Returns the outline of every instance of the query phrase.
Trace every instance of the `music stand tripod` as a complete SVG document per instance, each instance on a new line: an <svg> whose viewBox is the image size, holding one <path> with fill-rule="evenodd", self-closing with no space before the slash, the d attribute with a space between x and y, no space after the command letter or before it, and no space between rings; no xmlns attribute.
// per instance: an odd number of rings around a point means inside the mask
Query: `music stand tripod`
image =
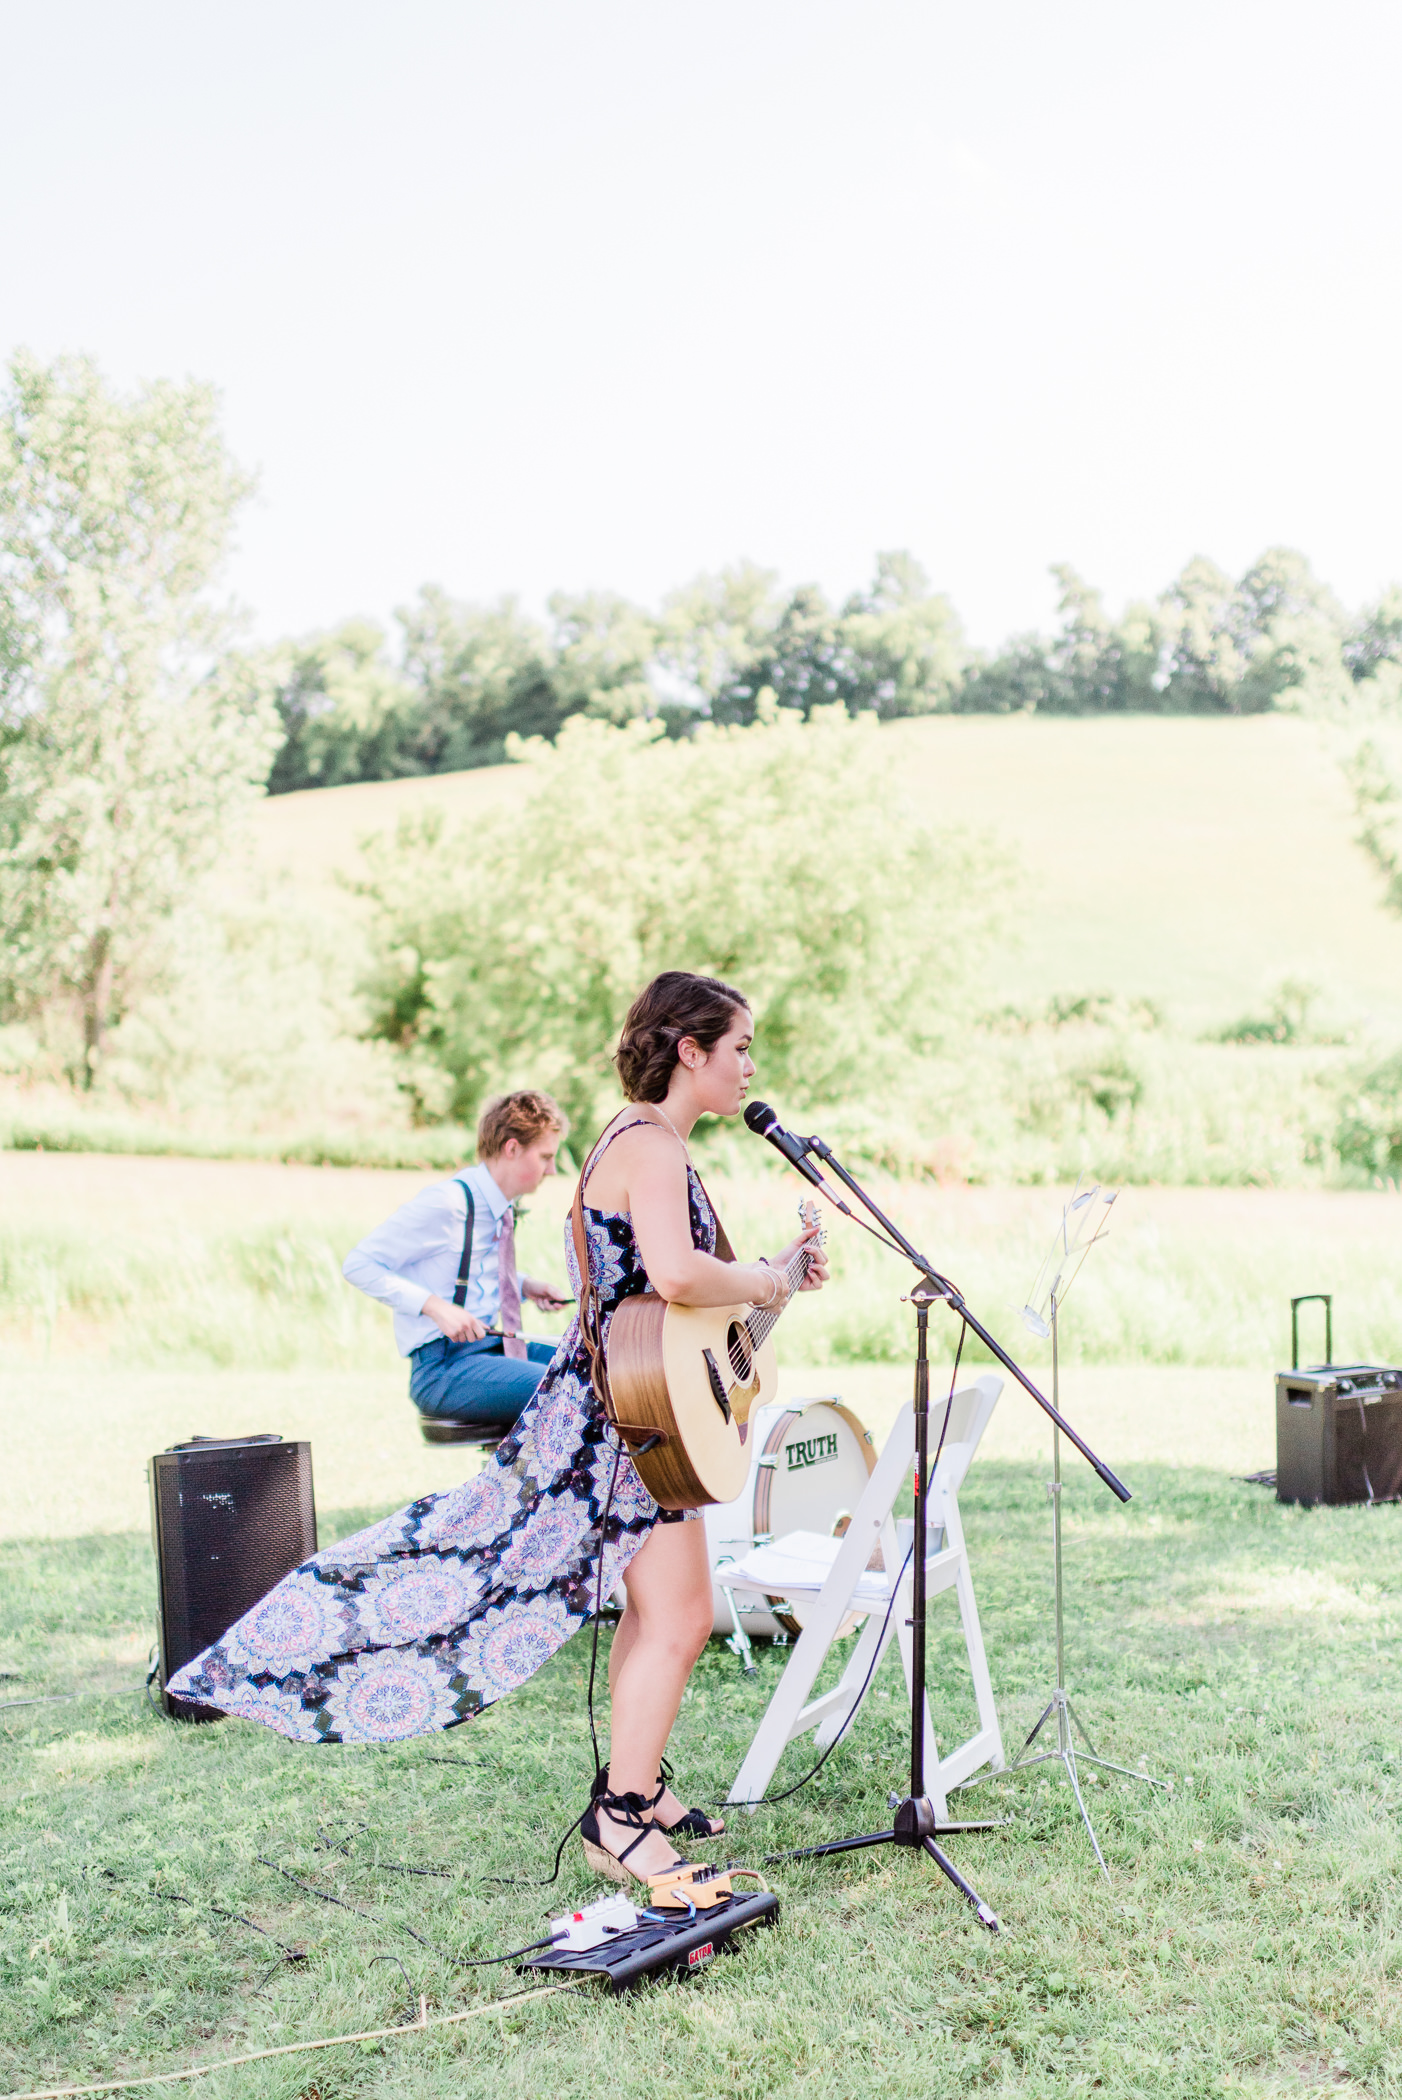
<svg viewBox="0 0 1402 2100"><path fill-rule="evenodd" d="M1056 1678L1050 1701L1005 1772L996 1776L1005 1777L1044 1762L1059 1761L1065 1769L1101 1872L1110 1877L1080 1786L1073 1730L1079 1731L1085 1747L1080 1754L1082 1761L1153 1786L1164 1786L1150 1775L1109 1761L1097 1754L1089 1734L1070 1701L1065 1685L1061 1495L1062 1491L1059 1432L1053 1427L1053 1478L1049 1486L1053 1518ZM1058 1392L1057 1303L1053 1292L1050 1309L1050 1324L1053 1347L1053 1394ZM1056 1748L1028 1754L1053 1715L1056 1723Z"/></svg>
<svg viewBox="0 0 1402 2100"><path fill-rule="evenodd" d="M1106 1760L1098 1754L1065 1689L1062 1494L1060 1432L1053 1421L1053 1477L1048 1487L1052 1508L1056 1677L1050 1700L1005 1772L984 1776L1002 1778L1044 1762L1060 1762L1066 1772L1099 1867L1108 1880L1109 1872L1080 1787L1074 1734L1078 1731L1085 1745L1080 1761L1153 1786L1164 1786L1148 1774ZM1106 1234L1109 1210L1119 1195L1096 1186L1082 1191L1079 1182L1063 1212L1061 1227L1021 1317L1032 1332L1051 1339L1053 1402L1059 1408L1059 1315L1062 1303L1092 1246ZM1028 1755L1053 1717L1056 1725L1056 1747Z"/></svg>
<svg viewBox="0 0 1402 2100"><path fill-rule="evenodd" d="M905 1798L892 1797L893 1827L770 1855L770 1859L819 1858L887 1844L923 1850L971 1905L980 1923L996 1934L1000 1921L937 1842L938 1836L961 1830L997 1827L988 1823L941 1825L925 1789L926 1602L927 1510L929 1487L929 1390L928 1329L930 1305L943 1301L953 1309L1067 1435L1120 1500L1127 1503L1131 1495L972 1314L955 1286L922 1257L818 1137L797 1140L805 1153L819 1156L854 1194L882 1230L876 1236L915 1265L920 1278L907 1299L916 1309L917 1338L914 1389L915 1460L914 1464L915 1520L912 1547L912 1628L910 1786ZM855 1216L807 1160L789 1155L793 1163L851 1218ZM899 1593L899 1574L893 1580L893 1608Z"/></svg>

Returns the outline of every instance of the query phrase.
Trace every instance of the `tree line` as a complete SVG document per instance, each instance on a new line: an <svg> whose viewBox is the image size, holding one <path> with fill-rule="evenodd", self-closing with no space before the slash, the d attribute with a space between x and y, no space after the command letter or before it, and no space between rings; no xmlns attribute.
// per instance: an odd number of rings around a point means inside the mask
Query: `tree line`
<svg viewBox="0 0 1402 2100"><path fill-rule="evenodd" d="M774 712L837 705L884 719L934 714L1251 714L1276 709L1323 711L1361 700L1393 710L1402 704L1402 590L1394 589L1360 614L1349 613L1298 552L1276 547L1235 579L1199 556L1158 596L1111 617L1100 594L1067 565L1058 565L1059 625L1052 634L1022 634L991 655L968 648L955 611L908 553L881 553L870 585L834 605L816 585L783 588L774 572L743 563L672 592L655 613L611 593L555 594L540 619L509 598L474 606L431 586L397 616L397 640L363 619L268 653L262 664L285 735L268 779L271 792L468 768L501 760L510 734L553 740L576 714L615 723L650 717L682 737L704 721L744 727Z"/></svg>

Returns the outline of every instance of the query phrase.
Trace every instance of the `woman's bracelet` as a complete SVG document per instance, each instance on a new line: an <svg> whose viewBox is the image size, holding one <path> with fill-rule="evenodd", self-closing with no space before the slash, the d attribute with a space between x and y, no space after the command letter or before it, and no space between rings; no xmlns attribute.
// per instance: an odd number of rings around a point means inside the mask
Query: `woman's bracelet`
<svg viewBox="0 0 1402 2100"><path fill-rule="evenodd" d="M784 1293L784 1280L781 1274L773 1268L767 1257L759 1257L759 1263L770 1271L773 1288L769 1297L763 1301L764 1310L773 1307Z"/></svg>

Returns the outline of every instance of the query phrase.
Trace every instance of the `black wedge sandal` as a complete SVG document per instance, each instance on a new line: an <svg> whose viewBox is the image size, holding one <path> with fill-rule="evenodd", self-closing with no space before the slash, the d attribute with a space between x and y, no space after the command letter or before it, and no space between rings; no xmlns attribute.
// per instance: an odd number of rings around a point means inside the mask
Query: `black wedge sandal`
<svg viewBox="0 0 1402 2100"><path fill-rule="evenodd" d="M693 1863L676 1856L666 1867L645 1875L627 1864L630 1854L658 1827L643 1815L654 1803L638 1793L615 1794L596 1781L596 1789L579 1825L586 1863L597 1873L623 1884L631 1878L654 1887L674 1877L690 1876L695 1870ZM603 1844L599 1818L600 1811L637 1833L620 1854L611 1853Z"/></svg>
<svg viewBox="0 0 1402 2100"><path fill-rule="evenodd" d="M712 1828L712 1821L703 1810L695 1808L686 1809L674 1823L666 1825L657 1820L655 1811L673 1776L664 1759L655 1793L645 1804L654 1810L653 1826L667 1835L679 1836L693 1842L704 1842L717 1839L725 1834L724 1822ZM596 1802L608 1791L609 1769L606 1765L596 1772L590 1802Z"/></svg>
<svg viewBox="0 0 1402 2100"><path fill-rule="evenodd" d="M687 1809L673 1824L666 1825L655 1819L652 1826L671 1836L678 1836L694 1842L703 1842L718 1839L725 1834L725 1823L715 1824L701 1809Z"/></svg>
<svg viewBox="0 0 1402 2100"><path fill-rule="evenodd" d="M700 1808L689 1808L671 1825L661 1824L654 1815L654 1825L668 1834L695 1842L702 1842L717 1839L725 1834L725 1825L723 1821L716 1824ZM657 1793L653 1797L654 1810L674 1775L664 1758L659 1776Z"/></svg>

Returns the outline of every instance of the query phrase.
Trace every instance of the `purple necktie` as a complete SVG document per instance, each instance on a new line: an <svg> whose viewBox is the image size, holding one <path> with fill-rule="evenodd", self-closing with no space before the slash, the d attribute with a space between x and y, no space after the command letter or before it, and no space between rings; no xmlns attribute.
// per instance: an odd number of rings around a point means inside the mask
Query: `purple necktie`
<svg viewBox="0 0 1402 2100"><path fill-rule="evenodd" d="M521 1333L521 1299L517 1279L514 1243L514 1211L510 1205L501 1220L497 1244L500 1314L504 1355L509 1358L526 1359L528 1355L527 1344Z"/></svg>

